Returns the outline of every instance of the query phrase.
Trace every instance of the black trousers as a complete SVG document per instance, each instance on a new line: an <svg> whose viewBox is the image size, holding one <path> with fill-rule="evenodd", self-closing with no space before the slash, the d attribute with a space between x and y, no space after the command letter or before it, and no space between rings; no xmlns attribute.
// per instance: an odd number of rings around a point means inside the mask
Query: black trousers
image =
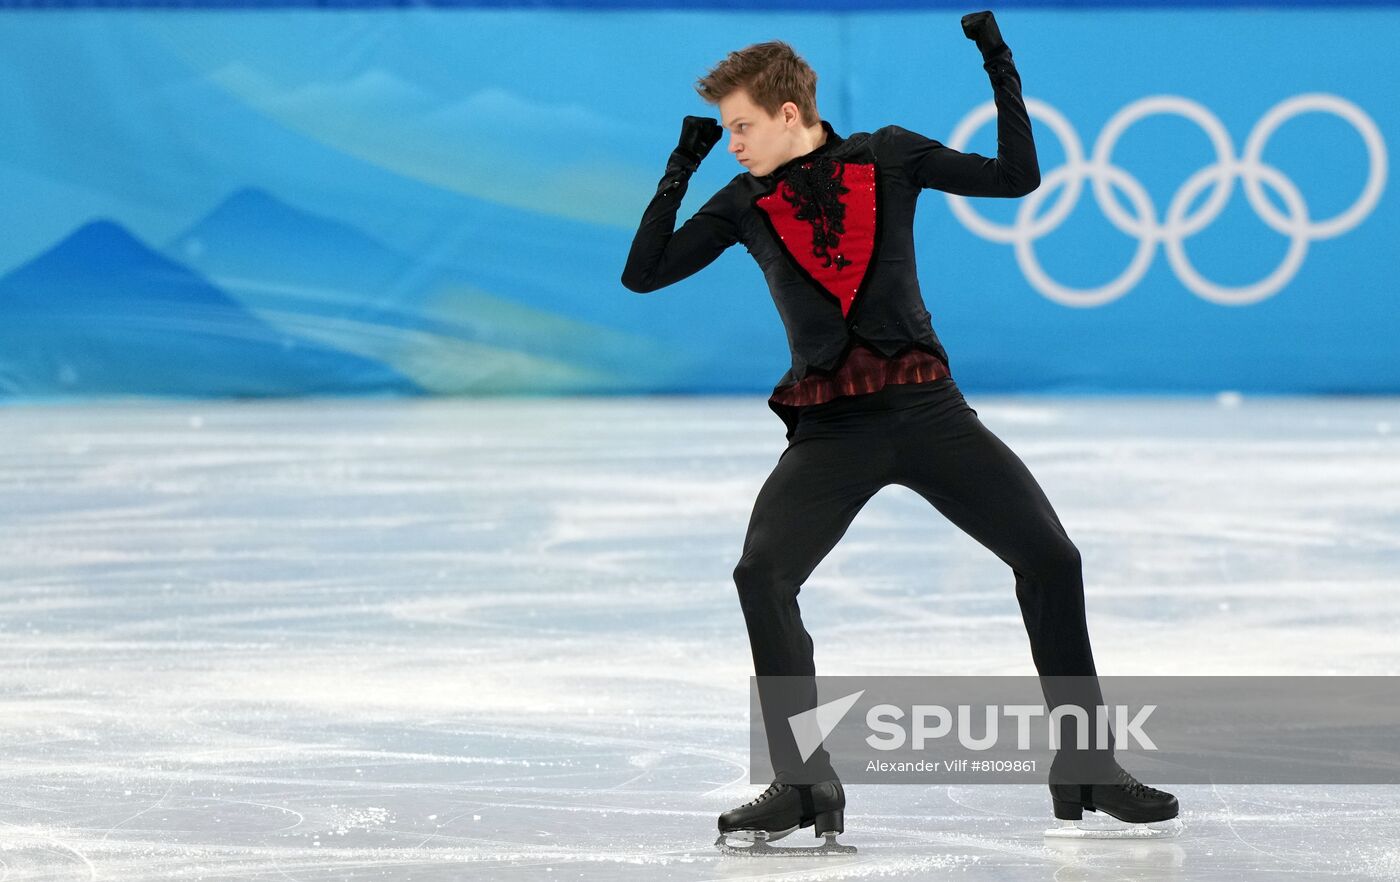
<svg viewBox="0 0 1400 882"><path fill-rule="evenodd" d="M1092 713L1102 701L1087 631L1080 555L1032 474L1011 449L982 424L951 377L929 383L901 384L804 408L789 443L756 498L740 559L733 574L749 634L769 750L778 781L806 784L836 776L825 748L819 748L804 763L795 752L787 717L816 705L815 682L792 689L814 677L813 642L802 622L798 601L801 586L840 539L864 504L880 489L892 483L908 487L927 499L938 511L1012 567L1018 601L1048 709L1070 700ZM1063 746L1054 761L1056 768L1087 762L1102 772L1112 761L1111 734L1108 749L1070 755ZM1072 718L1066 718L1062 745L1076 745ZM764 677L784 678L780 688L764 689Z"/></svg>

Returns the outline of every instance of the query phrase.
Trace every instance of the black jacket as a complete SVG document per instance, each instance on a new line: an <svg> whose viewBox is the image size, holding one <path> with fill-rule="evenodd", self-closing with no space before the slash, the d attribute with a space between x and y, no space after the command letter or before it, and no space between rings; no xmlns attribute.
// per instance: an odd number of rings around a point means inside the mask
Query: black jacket
<svg viewBox="0 0 1400 882"><path fill-rule="evenodd" d="M787 333L793 364L775 388L791 385L813 371L835 372L857 338L889 357L917 345L948 363L948 356L932 328L916 275L913 224L916 200L922 189L930 188L966 196L1018 197L1033 191L1040 180L1030 120L1021 95L1020 79L1008 49L983 62L993 86L997 118L997 159L962 152L895 125L841 137L823 120L826 141L812 152L793 158L765 177L743 172L733 178L676 231L674 219L696 165L693 159L674 152L658 189L644 213L620 281L630 290L644 294L674 283L704 268L735 242L742 242L761 268Z"/></svg>

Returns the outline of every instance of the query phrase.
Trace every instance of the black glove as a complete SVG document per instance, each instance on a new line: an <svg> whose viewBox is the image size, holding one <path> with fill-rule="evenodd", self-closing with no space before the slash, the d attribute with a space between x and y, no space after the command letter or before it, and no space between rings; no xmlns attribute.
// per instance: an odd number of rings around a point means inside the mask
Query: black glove
<svg viewBox="0 0 1400 882"><path fill-rule="evenodd" d="M1008 50L1003 40L992 11L980 11L961 16L961 24L964 32L968 39L974 40L984 59L988 60Z"/></svg>
<svg viewBox="0 0 1400 882"><path fill-rule="evenodd" d="M687 115L684 119L680 140L673 154L684 160L693 172L722 136L723 129L713 118Z"/></svg>
<svg viewBox="0 0 1400 882"><path fill-rule="evenodd" d="M719 140L724 129L712 118L697 116L685 116L679 142L669 157L664 175L658 187L657 196L667 193L684 193L684 189L701 162Z"/></svg>

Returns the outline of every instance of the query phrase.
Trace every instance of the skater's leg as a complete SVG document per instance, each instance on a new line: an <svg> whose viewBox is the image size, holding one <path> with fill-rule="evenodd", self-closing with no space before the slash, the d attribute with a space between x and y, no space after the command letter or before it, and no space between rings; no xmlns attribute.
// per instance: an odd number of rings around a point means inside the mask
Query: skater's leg
<svg viewBox="0 0 1400 882"><path fill-rule="evenodd" d="M1009 565L1015 576L1015 591L1030 642L1031 651L1050 709L1069 703L1085 708L1090 716L1102 701L1087 629L1080 555L1043 491L1021 459L980 421L951 380L920 392L921 402L899 411L895 436L897 459L895 482L910 487L931 502L942 514ZM1095 770L1108 770L1112 755L1112 735L1103 750L1080 755L1065 752L1080 734L1072 718L1066 718L1057 765L1080 759ZM1084 734L1092 741L1093 727Z"/></svg>
<svg viewBox="0 0 1400 882"><path fill-rule="evenodd" d="M741 555L733 574L748 631L771 758L779 781L790 784L807 784L836 777L825 748L820 748L804 763L797 754L787 717L817 705L813 643L802 621L797 596L806 579L841 538L862 506L886 483L891 457L882 427L883 414L862 412L858 401L811 407L756 498Z"/></svg>

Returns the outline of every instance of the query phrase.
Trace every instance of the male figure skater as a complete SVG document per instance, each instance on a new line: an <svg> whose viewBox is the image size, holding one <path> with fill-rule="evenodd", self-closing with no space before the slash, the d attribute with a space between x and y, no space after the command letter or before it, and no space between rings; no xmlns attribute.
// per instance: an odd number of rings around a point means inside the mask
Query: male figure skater
<svg viewBox="0 0 1400 882"><path fill-rule="evenodd" d="M1049 709L1070 702L1092 713L1102 702L1087 632L1080 556L1041 489L1020 459L977 419L950 375L948 356L932 329L915 272L913 222L916 198L927 187L966 196L1021 197L1039 186L1039 168L1018 72L990 10L963 16L961 27L982 53L997 107L997 158L963 153L896 125L843 137L816 113L814 72L784 41L769 41L731 53L695 85L703 100L719 108L723 123L688 115L657 192L645 210L620 280L632 292L652 292L696 273L736 242L742 242L760 265L788 334L793 363L767 402L788 427L788 445L758 494L734 577L748 629L775 781L759 798L719 816L720 836L769 841L810 825L818 837L843 832L845 794L824 748L801 762L794 749L786 717L816 705L813 644L801 620L796 594L872 495L891 483L907 486L1013 568L1018 601ZM1129 823L1164 821L1179 813L1175 796L1140 784L1113 760L1112 743L1076 751L1071 719L1048 779L1056 817L1066 821L1100 810ZM725 129L731 132L730 152L745 168L677 230L674 221L691 176ZM766 677L812 684L795 700L762 686Z"/></svg>

